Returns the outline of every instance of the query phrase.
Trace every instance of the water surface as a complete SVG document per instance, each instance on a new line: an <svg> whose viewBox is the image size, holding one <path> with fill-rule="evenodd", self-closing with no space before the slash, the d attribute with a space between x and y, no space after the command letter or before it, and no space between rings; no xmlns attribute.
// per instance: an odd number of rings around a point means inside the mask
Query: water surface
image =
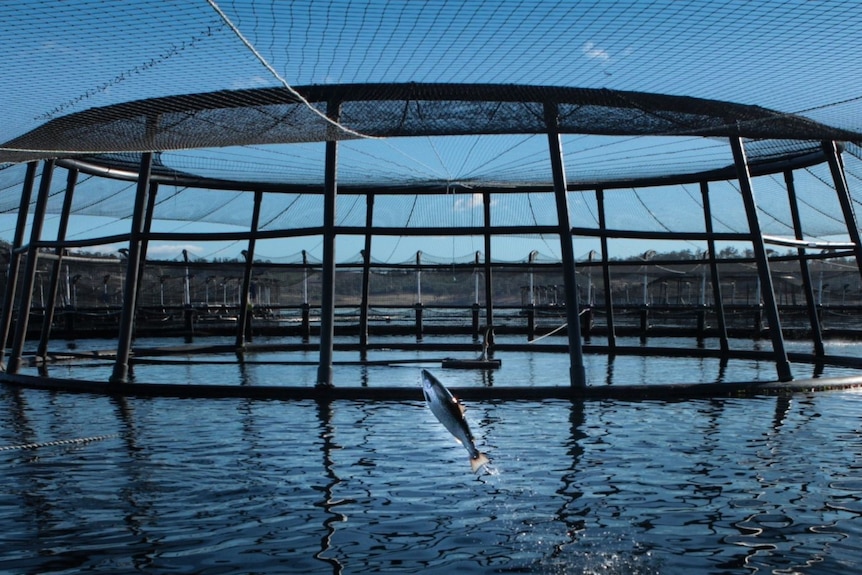
<svg viewBox="0 0 862 575"><path fill-rule="evenodd" d="M491 473L471 474L467 455L421 402L286 401L236 399L116 398L0 387L0 572L5 573L469 573L850 573L862 569L862 418L862 393L847 391L772 397L652 401L493 401L467 404L467 416L480 448L494 459ZM246 385L306 382L311 367L262 363L250 365L147 365L148 379L185 381L230 380L243 375ZM642 378L715 379L720 369L707 360L595 358L590 374L602 385ZM523 362L507 361L491 381L477 373L434 371L446 385L565 384L567 357L537 353ZM370 385L419 385L419 367L337 366L337 380ZM729 374L772 373L769 364L728 366ZM76 373L79 367L51 367Z"/></svg>

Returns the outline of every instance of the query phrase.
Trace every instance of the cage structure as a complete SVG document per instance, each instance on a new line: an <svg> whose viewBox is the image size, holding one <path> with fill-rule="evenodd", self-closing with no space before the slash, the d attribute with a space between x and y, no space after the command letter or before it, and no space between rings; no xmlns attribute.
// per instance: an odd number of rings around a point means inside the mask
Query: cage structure
<svg viewBox="0 0 862 575"><path fill-rule="evenodd" d="M654 259L668 245L695 252L700 267L676 283L676 298L690 300L693 284L715 318L714 334L721 356L739 354L728 344L727 272L734 259L721 255L742 247L770 345L777 383L795 380L778 309L784 288L776 288L776 262L790 262L813 342L813 361L826 359L822 335L823 261L848 266L858 275L860 243L852 184L859 180L860 142L856 58L829 50L837 26L849 36L858 33L852 2L827 3L813 8L786 2L766 17L763 7L726 5L710 11L696 1L631 8L614 2L606 11L582 2L467 8L458 2L399 4L373 0L353 3L309 1L302 10L270 1L232 4L141 3L133 13L118 8L110 17L129 31L132 62L98 63L102 81L64 51L67 84L34 82L31 90L52 95L47 105L4 90L12 114L2 136L3 213L15 215L2 317L3 377L19 381L41 257L52 261L37 358L45 358L67 250L121 245L123 274L111 384L127 384L145 277L156 262L155 245L227 244L244 249L236 285L236 349L246 347L256 269L287 243L317 252L320 296L318 387L332 388L338 273L345 244L357 249L359 348L366 349L373 269L381 264L394 269L392 254L409 242L417 256L412 272L424 271L418 247L452 245L452 270L457 249L478 254L463 267L482 270L484 292L476 323L495 328L494 278L517 243L524 273L538 266L534 254L550 250L561 275L552 295L565 326L571 388L584 393L584 319L601 315L609 353L623 353L616 341L617 294L636 282L619 282L620 256L639 253L644 308L670 300L670 280L659 277L669 262ZM66 47L91 47L98 55L116 40L94 2L71 5L38 4L58 16L37 29L22 7L4 7L16 39L50 32ZM32 50L12 63L20 82L60 71ZM85 233L69 234L78 218L111 218L111 234L96 224ZM678 62L663 69L654 64L672 45L680 49ZM581 32L581 41L557 46L552 39L568 30ZM56 240L45 237L46 214L56 214ZM728 66L725 46L752 56ZM783 88L777 91L772 69L783 58ZM536 285L528 286L525 306L536 306ZM803 28L810 42L804 49L795 40ZM65 185L53 182L54 171L65 171ZM607 29L619 30L621 39L605 38ZM830 70L818 73L828 52ZM424 308L417 288L416 314ZM646 276L659 280L658 295ZM820 266L820 282L809 266Z"/></svg>
<svg viewBox="0 0 862 575"><path fill-rule="evenodd" d="M338 186L338 138L325 139L325 183L323 187L243 182L244 193L254 197L249 230L232 236L247 242L241 288L236 345L241 349L245 343L250 297L257 240L301 235L322 237L319 386L331 386L335 312L335 245L339 235L364 236L361 334L366 334L372 237L391 234L422 236L464 235L481 237L488 253L493 237L533 235L559 237L563 299L566 319L572 387L585 388L579 297L576 284L575 236L596 237L600 242L601 273L606 286L612 283L607 242L623 237L673 240L679 236L704 243L718 318L722 351L728 352L716 246L717 242L750 241L779 382L794 379L784 342L772 276L751 179L758 175L782 174L786 181L789 206L794 207L793 171L819 163L827 165L851 242L843 245L807 243L798 219L794 217L795 244L800 248L800 269L816 342L820 342L813 285L804 255L806 248L848 248L857 261L859 241L837 137L849 135L806 120L746 106L636 94L500 86L409 86L304 88L303 101L324 103L329 122L345 121L368 137L454 136L480 132L491 109L493 130L505 133L536 132L546 137L553 186L505 184L481 187L483 218L474 227L446 226L432 220L406 230L376 225L374 205L378 196L408 194L425 197L451 194L451 184L425 184L419 191L401 186ZM645 130L665 135L679 131L688 136L726 138L735 163L722 170L684 176L684 182L698 186L702 194L703 231L652 233L607 228L605 198L619 186L646 188L663 185L680 175L637 182L567 183L560 134L590 130L615 132L643 124L644 115L651 120ZM3 320L4 333L9 334L20 256L28 250L18 311L30 309L39 250L57 250L39 356L45 356L63 252L74 244L62 239L47 242L39 236L55 164L66 168L68 177L60 219L66 222L79 173L134 180L135 190L126 257L127 266L113 382L127 382L141 277L148 243L156 239L195 239L190 235L164 236L150 231L159 187L165 183L208 189L236 189L240 183L193 177L154 163L154 153L144 152L138 164L124 165L121 158L111 157L109 162L91 157L44 161L29 244L19 240L13 247ZM180 137L205 131L194 126L196 117L209 124L216 113L224 125L246 125L247 108L229 106L231 94L206 95L139 102L105 110L88 111L85 118L66 117L60 126L49 124L39 131L53 133L51 140L61 147L65 131L103 133L105 117L113 126L112 133L128 134L129 144L115 140L115 145L129 152L144 138L159 138L165 132L175 132L175 115L186 118ZM312 195L319 205L320 225L262 231L259 225L265 196L290 193L299 201ZM745 233L720 233L713 229L709 183L735 176L749 228ZM554 210L556 217L537 211L546 224L494 225L494 196L527 194ZM266 90L253 97L270 124L281 128L287 118L297 118L306 104L285 91ZM569 195L594 194L599 226L589 228L572 226ZM344 194L361 198L367 219L356 227L338 223L335 199ZM19 313L6 372L15 374L20 368L29 315ZM765 159L750 159L742 139L768 139L778 142ZM20 217L26 216L37 167L31 160L22 191ZM609 348L615 348L614 307L606 288L603 309L607 319ZM400 110L397 127L361 119L393 116L392 108ZM494 328L493 304L488 296L484 326ZM317 125L323 118L306 116L305 122ZM301 122L299 133L315 131ZM18 227L15 235L23 238L24 228ZM38 133L23 136L38 141ZM242 101L253 95L240 93Z"/></svg>

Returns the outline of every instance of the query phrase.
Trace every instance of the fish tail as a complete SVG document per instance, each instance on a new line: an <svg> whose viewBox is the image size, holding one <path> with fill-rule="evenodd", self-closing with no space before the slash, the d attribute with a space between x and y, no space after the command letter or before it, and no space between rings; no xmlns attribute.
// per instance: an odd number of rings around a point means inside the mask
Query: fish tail
<svg viewBox="0 0 862 575"><path fill-rule="evenodd" d="M490 463L490 460L486 454L479 452L476 456L471 458L470 462L472 471L475 473L479 471L482 467Z"/></svg>

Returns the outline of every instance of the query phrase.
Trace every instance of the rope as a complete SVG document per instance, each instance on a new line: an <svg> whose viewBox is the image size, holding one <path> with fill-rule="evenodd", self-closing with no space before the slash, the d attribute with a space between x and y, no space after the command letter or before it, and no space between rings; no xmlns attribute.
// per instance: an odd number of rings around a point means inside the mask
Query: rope
<svg viewBox="0 0 862 575"><path fill-rule="evenodd" d="M567 327L568 323L565 323L551 331L528 342L528 343L533 344L545 338L554 334Z"/></svg>
<svg viewBox="0 0 862 575"><path fill-rule="evenodd" d="M568 322L566 322L551 331L528 342L530 344L532 344L556 333L567 327ZM585 309L580 311L578 315L579 317L585 314L589 309Z"/></svg>
<svg viewBox="0 0 862 575"><path fill-rule="evenodd" d="M111 434L107 435L95 436L90 437L61 440L46 442L35 443L7 446L0 447L0 452L5 451L32 449L36 449L44 447L77 444L82 444L114 438L119 436L119 434Z"/></svg>
<svg viewBox="0 0 862 575"><path fill-rule="evenodd" d="M293 96L297 98L310 110L331 125L341 130L347 134L361 138L378 139L369 135L355 131L330 118L312 105L283 78L278 72L257 50L254 46L241 32L217 4L215 0L207 0L208 3L224 22L255 57Z"/></svg>

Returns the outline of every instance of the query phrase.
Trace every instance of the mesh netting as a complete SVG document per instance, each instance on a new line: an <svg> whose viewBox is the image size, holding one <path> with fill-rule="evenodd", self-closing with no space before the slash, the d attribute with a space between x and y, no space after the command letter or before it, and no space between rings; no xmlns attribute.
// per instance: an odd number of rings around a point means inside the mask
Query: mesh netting
<svg viewBox="0 0 862 575"><path fill-rule="evenodd" d="M691 0L669 3L585 2L481 3L469 6L457 1L400 3L377 0L320 0L286 3L270 0L189 3L181 0L137 2L133 7L85 0L68 4L46 0L0 6L0 18L9 50L3 64L7 81L0 90L5 114L0 140L6 143L2 158L19 160L46 153L184 148L274 142L316 141L324 137L350 137L320 117L332 94L343 100L341 125L366 134L512 133L543 128L540 102L559 89L575 90L576 95L550 97L562 103L563 131L594 133L717 133L740 121L760 137L800 135L818 122L836 134L858 139L862 106L860 65L852 50L836 49L836 37L850 47L859 39L860 15L854 0L822 2L719 3ZM705 101L756 103L760 108L711 103ZM537 100L537 86L552 86ZM479 91L465 84L496 85ZM234 175L255 168L234 166Z"/></svg>
<svg viewBox="0 0 862 575"><path fill-rule="evenodd" d="M749 229L726 136L744 135L764 234L792 238L786 188L777 161L796 158L796 188L805 237L824 241L847 232L827 166L801 160L819 149L819 140L843 140L846 175L856 205L862 177L862 63L851 48L862 38L862 15L856 0L748 2L561 2L489 3L338 0L216 2L142 1L132 5L38 0L0 5L0 20L7 47L0 91L5 116L0 131L0 207L2 237L11 236L26 168L17 162L51 157L83 159L99 174L79 173L71 214L84 219L68 235L73 241L128 232L141 150L157 151L154 170L159 184L152 231L163 234L149 253L175 254L191 246L181 235L199 230L236 238L216 247L214 237L198 241L197 257L236 257L246 245L254 204L250 189L264 189L259 230L273 236L310 232L289 246L260 242L259 253L281 262L305 251L319 257L325 140L339 140L337 225L360 241L366 225L383 231L375 240L374 259L402 262L417 250L399 237L432 228L448 238L421 246L426 253L450 260L485 249L480 232L486 224L518 250L492 248L491 260L520 260L535 249L558 259L560 241L546 230L557 224L546 131L550 107L561 131L571 219L584 254L598 248L599 207L594 188L604 187L608 229L660 234L704 232L703 197L696 181L708 173L715 232L741 235ZM66 170L58 169L51 184L47 223L56 225L64 197ZM611 247L609 256L653 249L649 239L634 247ZM670 249L704 251L704 240L681 240ZM339 261L355 260L360 249L353 244L338 253ZM490 223L484 221L485 202L491 207Z"/></svg>
<svg viewBox="0 0 862 575"><path fill-rule="evenodd" d="M859 5L852 0L807 3L786 0L764 3L713 2L690 0L668 3L591 2L465 3L453 1L399 3L380 0L321 0L285 3L272 0L229 2L142 1L125 7L89 0L67 3L47 0L4 4L1 15L7 44L15 48L4 59L7 76L37 80L21 91L11 82L2 98L17 111L4 127L6 141L44 122L89 108L154 97L252 87L375 82L548 84L675 94L758 104L786 112L805 112L813 118L838 127L858 130L859 64L852 50L840 50L859 39Z"/></svg>
<svg viewBox="0 0 862 575"><path fill-rule="evenodd" d="M336 223L345 239L337 254L338 261L361 261L359 254L366 229L375 236L371 257L382 262L406 261L419 248L429 257L448 262L486 252L483 238L485 192L455 187L435 193L412 192L369 195L344 192L338 196ZM175 257L185 247L196 257L237 258L246 245L254 207L253 194L242 191L162 184L155 199L153 232L168 235L151 243L150 258ZM704 198L697 182L643 186L634 185L604 190L604 206L609 236L640 231L668 236L680 233L705 233ZM560 257L554 194L550 191L509 188L487 193L494 239L490 258L496 261L522 261L534 249L551 257ZM270 192L263 194L258 230L273 237L297 236L292 240L260 239L256 250L263 258L281 262L301 262L301 251L320 260L323 205L321 193ZM129 232L136 183L80 174L71 205L75 224L66 236L73 243ZM846 235L847 230L828 167L820 164L792 171L805 239L825 242ZM779 173L757 176L753 181L762 233L783 238L794 238L784 177ZM748 224L738 183L731 178L708 184L713 230L720 234L747 234ZM569 192L570 221L576 232L579 254L598 249L599 207L594 189ZM10 165L0 171L0 218L2 238L13 236L24 177L24 165ZM48 201L45 239L51 240L60 218L65 194L67 170L58 168L53 175ZM857 147L849 146L843 157L854 206L859 209L862 168ZM622 257L656 248L648 239L639 243L632 239L609 244L609 257ZM707 249L705 241L679 239L679 246L663 246L660 251L688 250L694 253ZM408 243L407 236L430 234L438 237ZM203 231L217 234L209 239L194 237ZM29 211L35 207L35 193Z"/></svg>
<svg viewBox="0 0 862 575"><path fill-rule="evenodd" d="M359 134L370 137L413 137L483 134L536 134L548 130L547 106L553 106L555 127L564 133L611 135L740 136L763 139L802 140L853 140L862 138L862 132L843 130L797 116L756 107L708 100L621 91L529 86L482 85L405 85L362 85L300 88L301 102L293 89L266 89L185 95L124 103L63 116L6 143L0 151L0 161L20 161L81 153L169 150L267 144L317 142L329 139L355 138ZM340 126L332 126L314 105L331 101L325 112L338 119ZM794 147L782 144L784 154Z"/></svg>

